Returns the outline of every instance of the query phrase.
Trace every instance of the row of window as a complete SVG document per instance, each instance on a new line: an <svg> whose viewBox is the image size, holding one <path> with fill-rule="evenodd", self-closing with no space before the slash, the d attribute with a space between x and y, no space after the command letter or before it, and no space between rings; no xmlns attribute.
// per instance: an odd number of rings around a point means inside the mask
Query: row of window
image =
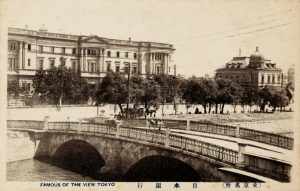
<svg viewBox="0 0 300 191"><path fill-rule="evenodd" d="M87 49L86 54L89 55L95 55L97 54L97 50L93 49ZM43 53L44 51L44 47L41 45L38 46L38 51L39 53ZM64 47L61 48L61 53L64 54L66 53L66 48ZM55 47L50 47L50 53L54 53L55 51ZM76 48L72 48L72 54L76 54L77 50ZM129 52L125 52L124 55L125 58L129 58ZM31 44L29 44L27 45L28 51L31 51ZM111 57L111 51L107 51L107 57ZM120 53L118 50L116 53L116 57L120 58ZM133 58L136 59L137 59L137 53L134 53Z"/></svg>
<svg viewBox="0 0 300 191"><path fill-rule="evenodd" d="M275 74L271 75L273 76L269 75L268 74L267 79L266 83L275 83ZM230 77L230 79L238 81L240 78L240 76L224 76L225 79L229 79ZM263 73L261 76L261 83L265 83L265 76ZM280 83L280 80L281 78L279 73L277 76L277 82ZM223 78L224 77L220 75L219 78ZM241 77L245 79L245 76L241 76Z"/></svg>
<svg viewBox="0 0 300 191"><path fill-rule="evenodd" d="M129 52L124 52L124 56L125 58L129 58ZM112 57L111 51L107 51L107 57ZM118 51L117 50L116 55L115 57L120 58L120 52ZM133 58L136 59L137 59L137 53L134 53Z"/></svg>
<svg viewBox="0 0 300 191"><path fill-rule="evenodd" d="M265 83L265 77L262 73L261 78L261 83ZM271 83L271 77L269 74L267 77L267 83ZM277 76L277 82L280 83L281 78L279 73ZM275 83L275 76L273 73L272 78L272 83Z"/></svg>
<svg viewBox="0 0 300 191"><path fill-rule="evenodd" d="M18 47L17 43L13 42L9 42L8 46L8 50L11 51L15 51L19 48Z"/></svg>

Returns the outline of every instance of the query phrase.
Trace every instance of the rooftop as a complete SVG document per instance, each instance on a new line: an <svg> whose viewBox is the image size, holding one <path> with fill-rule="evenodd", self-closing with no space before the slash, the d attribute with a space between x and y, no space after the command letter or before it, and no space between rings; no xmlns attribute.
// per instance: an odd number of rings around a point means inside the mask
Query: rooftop
<svg viewBox="0 0 300 191"><path fill-rule="evenodd" d="M48 38L53 38L67 40L71 40L76 41L78 40L80 36L86 37L90 37L89 36L83 35L77 35L58 33L53 33L49 32L45 29L44 28L37 31L33 30L9 27L8 29L8 33L11 34L16 34L32 36ZM141 46L149 46L153 47L164 48L173 49L173 45L165 43L161 43L145 41L132 41L131 39L127 40L111 39L110 38L98 37L106 41L111 44L119 45L138 46L140 42Z"/></svg>

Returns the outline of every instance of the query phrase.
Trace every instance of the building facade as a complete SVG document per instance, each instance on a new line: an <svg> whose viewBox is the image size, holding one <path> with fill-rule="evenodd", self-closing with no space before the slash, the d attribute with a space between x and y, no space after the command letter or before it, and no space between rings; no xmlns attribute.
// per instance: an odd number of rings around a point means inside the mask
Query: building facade
<svg viewBox="0 0 300 191"><path fill-rule="evenodd" d="M37 31L17 28L8 28L8 83L12 81L17 80L21 86L25 84L32 91L32 81L37 70L42 69L46 70L60 65L64 65L78 71L83 78L87 79L88 82L94 84L99 83L101 78L105 76L108 71L128 73L129 69L131 74L138 74L144 76L154 74L174 74L174 68L172 65L172 55L175 50L171 44L160 43L139 41L123 40L104 38L94 35L88 36L51 33L44 29L41 29Z"/></svg>
<svg viewBox="0 0 300 191"><path fill-rule="evenodd" d="M241 56L241 50L239 56L235 57L227 63L223 67L216 70L216 74L215 79L230 79L243 87L248 88L260 88L266 86L270 86L281 87L283 82L283 77L281 68L277 68L276 63L272 63L270 59L265 59L263 55L259 51L257 46L255 52L248 57L244 56Z"/></svg>

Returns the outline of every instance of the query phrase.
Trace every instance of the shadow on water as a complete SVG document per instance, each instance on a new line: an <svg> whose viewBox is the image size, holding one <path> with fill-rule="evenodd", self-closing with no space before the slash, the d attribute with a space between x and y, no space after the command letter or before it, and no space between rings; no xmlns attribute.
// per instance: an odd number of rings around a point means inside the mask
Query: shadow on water
<svg viewBox="0 0 300 191"><path fill-rule="evenodd" d="M73 140L65 143L59 147L53 157L53 158L38 157L36 159L42 162L48 163L61 168L67 170L80 174L83 176L87 176L92 178L96 180L100 180L104 181L109 180L116 180L119 178L108 173L100 174L100 169L104 166L105 162L102 157L99 153L93 146L88 143L84 141L78 140Z"/></svg>
<svg viewBox="0 0 300 191"><path fill-rule="evenodd" d="M162 156L150 156L143 159L134 164L122 178L123 181L184 181L188 182L195 181L200 181L200 177L196 171L191 167L185 163L179 160L170 157Z"/></svg>

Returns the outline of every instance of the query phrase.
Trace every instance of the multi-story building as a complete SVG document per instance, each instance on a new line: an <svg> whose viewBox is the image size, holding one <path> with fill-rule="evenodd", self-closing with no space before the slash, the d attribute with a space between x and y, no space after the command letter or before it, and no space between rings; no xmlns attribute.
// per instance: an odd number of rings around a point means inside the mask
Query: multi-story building
<svg viewBox="0 0 300 191"><path fill-rule="evenodd" d="M281 87L283 81L282 76L282 70L276 67L276 63L272 63L270 59L265 59L263 55L259 51L257 46L256 51L248 57L244 56L241 56L241 49L239 52L239 56L235 57L227 63L223 67L216 70L216 79L220 78L227 79L231 79L239 84L243 87L247 88L251 87L252 88L258 88L266 86L270 86Z"/></svg>
<svg viewBox="0 0 300 191"><path fill-rule="evenodd" d="M104 77L108 71L128 73L130 68L130 73L135 73L141 75L162 74L174 74L171 57L174 51L173 45L161 43L139 41L125 40L121 40L105 38L94 35L88 36L51 33L44 29L41 29L37 31L17 28L8 28L8 81L18 80L20 84L24 84L32 90L32 81L37 70L42 69L46 70L56 66L63 65L70 67L79 72L81 76L86 79L90 83L99 83L100 79Z"/></svg>

